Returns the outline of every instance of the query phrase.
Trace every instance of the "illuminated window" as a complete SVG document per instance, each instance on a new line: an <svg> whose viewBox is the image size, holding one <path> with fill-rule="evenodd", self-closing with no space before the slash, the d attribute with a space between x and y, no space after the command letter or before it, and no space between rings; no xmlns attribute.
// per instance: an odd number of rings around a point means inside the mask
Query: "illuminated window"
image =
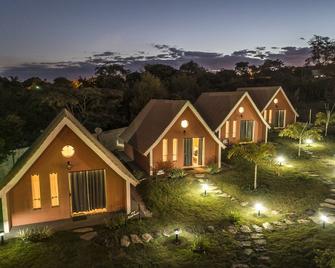
<svg viewBox="0 0 335 268"><path fill-rule="evenodd" d="M269 110L269 120L268 118L270 125L272 122L272 110Z"/></svg>
<svg viewBox="0 0 335 268"><path fill-rule="evenodd" d="M178 149L177 151L178 145L178 141L175 137L173 140L173 152L172 159L173 161L177 161L177 153Z"/></svg>
<svg viewBox="0 0 335 268"><path fill-rule="evenodd" d="M58 178L57 173L53 173L49 175L50 183L51 202L51 204L54 208L54 206L59 206L59 201L58 184Z"/></svg>
<svg viewBox="0 0 335 268"><path fill-rule="evenodd" d="M233 130L232 137L235 138L236 138L236 125L237 123L235 119L233 122Z"/></svg>
<svg viewBox="0 0 335 268"><path fill-rule="evenodd" d="M264 120L267 121L267 110L264 110Z"/></svg>
<svg viewBox="0 0 335 268"><path fill-rule="evenodd" d="M167 139L163 139L162 146L163 147L162 150L162 159L164 162L167 161L168 155L168 141Z"/></svg>
<svg viewBox="0 0 335 268"><path fill-rule="evenodd" d="M74 148L70 145L67 145L63 147L61 152L63 156L63 157L68 158L72 157L73 156L75 152Z"/></svg>
<svg viewBox="0 0 335 268"><path fill-rule="evenodd" d="M39 175L32 175L31 177L32 195L33 207L34 209L38 209L41 208L41 201L40 186L40 182Z"/></svg>
<svg viewBox="0 0 335 268"><path fill-rule="evenodd" d="M229 124L230 125L229 121L226 121L225 130L225 138L229 138L229 126L230 128Z"/></svg>

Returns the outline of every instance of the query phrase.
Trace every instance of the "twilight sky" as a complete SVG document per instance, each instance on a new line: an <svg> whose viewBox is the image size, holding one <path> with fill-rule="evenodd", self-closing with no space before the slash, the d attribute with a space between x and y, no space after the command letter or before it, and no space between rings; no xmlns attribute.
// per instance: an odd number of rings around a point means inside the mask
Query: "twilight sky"
<svg viewBox="0 0 335 268"><path fill-rule="evenodd" d="M182 63L191 59L195 60L209 69L232 68L236 62L243 60L258 64L265 58L279 58L289 65L301 65L309 52L307 42L314 34L335 37L335 1L329 0L314 1L310 0L283 0L279 1L265 0L248 1L236 0L207 1L187 0L172 1L146 0L136 1L90 0L1 0L0 13L0 75L16 75L22 79L35 75L50 79L59 76L74 77L92 75L95 65L108 61L122 63L133 69L139 69L146 63L167 63L177 67Z"/></svg>

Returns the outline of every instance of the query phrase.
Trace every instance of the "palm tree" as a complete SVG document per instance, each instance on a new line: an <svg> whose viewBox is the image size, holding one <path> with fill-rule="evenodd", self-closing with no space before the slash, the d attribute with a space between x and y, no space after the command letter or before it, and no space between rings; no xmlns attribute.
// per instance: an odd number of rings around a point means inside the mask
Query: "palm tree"
<svg viewBox="0 0 335 268"><path fill-rule="evenodd" d="M247 144L235 145L229 150L228 155L228 159L232 158L233 157L240 157L254 164L254 188L256 191L257 187L257 180L258 166L263 164L266 165L270 166L274 166L273 158L275 154L275 147L271 144L267 143L263 144L258 144L250 143L252 144Z"/></svg>
<svg viewBox="0 0 335 268"><path fill-rule="evenodd" d="M335 123L335 111L334 113L335 103L330 110L329 105L325 105L325 112L320 112L316 114L316 118L315 123L316 126L324 126L325 127L324 136L327 136L328 130L329 125L334 125Z"/></svg>
<svg viewBox="0 0 335 268"><path fill-rule="evenodd" d="M288 137L299 141L298 146L298 157L300 157L301 153L301 149L302 141L308 139L321 140L322 138L321 134L322 130L318 128L313 127L309 127L307 122L305 123L298 122L293 124L288 125L285 129L281 130L279 134L280 137Z"/></svg>

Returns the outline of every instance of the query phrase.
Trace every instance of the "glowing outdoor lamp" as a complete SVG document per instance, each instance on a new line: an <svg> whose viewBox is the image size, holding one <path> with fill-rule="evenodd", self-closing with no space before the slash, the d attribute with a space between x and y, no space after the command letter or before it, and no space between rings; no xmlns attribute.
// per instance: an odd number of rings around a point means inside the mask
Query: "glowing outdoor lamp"
<svg viewBox="0 0 335 268"><path fill-rule="evenodd" d="M312 143L313 145L313 140L309 138L305 140L305 142L309 147Z"/></svg>
<svg viewBox="0 0 335 268"><path fill-rule="evenodd" d="M63 156L63 157L67 158L71 158L74 154L75 152L74 148L70 145L67 145L63 147L61 152Z"/></svg>
<svg viewBox="0 0 335 268"><path fill-rule="evenodd" d="M207 185L206 183L202 185L202 188L204 192L205 197L207 195L208 187L208 183Z"/></svg>
<svg viewBox="0 0 335 268"><path fill-rule="evenodd" d="M276 97L274 100L274 104L278 104L278 99Z"/></svg>
<svg viewBox="0 0 335 268"><path fill-rule="evenodd" d="M175 244L180 244L179 235L181 232L180 228L176 228L174 231L175 235Z"/></svg>
<svg viewBox="0 0 335 268"><path fill-rule="evenodd" d="M242 114L243 114L245 110L244 111L244 107L240 106L242 107L239 107L238 111L240 114L242 118Z"/></svg>
<svg viewBox="0 0 335 268"><path fill-rule="evenodd" d="M3 245L4 243L4 232L0 232L0 244Z"/></svg>
<svg viewBox="0 0 335 268"><path fill-rule="evenodd" d="M263 210L264 210L264 206L260 203L256 203L254 207L255 207L255 209L257 212L257 216L260 217L262 209Z"/></svg>
<svg viewBox="0 0 335 268"><path fill-rule="evenodd" d="M185 129L189 126L189 124L188 120L182 120L181 123L181 127Z"/></svg>
<svg viewBox="0 0 335 268"><path fill-rule="evenodd" d="M285 160L284 156L281 155L276 158L276 162L281 166L284 164Z"/></svg>
<svg viewBox="0 0 335 268"><path fill-rule="evenodd" d="M326 215L322 214L320 216L320 221L321 219L323 228L327 227L326 226L327 221L328 223L328 217Z"/></svg>

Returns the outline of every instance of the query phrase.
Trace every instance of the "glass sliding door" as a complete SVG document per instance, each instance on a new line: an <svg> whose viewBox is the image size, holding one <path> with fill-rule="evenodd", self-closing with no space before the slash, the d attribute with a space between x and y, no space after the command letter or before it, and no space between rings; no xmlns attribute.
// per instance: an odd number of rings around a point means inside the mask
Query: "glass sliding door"
<svg viewBox="0 0 335 268"><path fill-rule="evenodd" d="M204 138L185 138L184 141L184 166L199 166L203 165L204 142Z"/></svg>
<svg viewBox="0 0 335 268"><path fill-rule="evenodd" d="M274 127L279 128L283 128L284 126L285 110L277 110L275 113Z"/></svg>
<svg viewBox="0 0 335 268"><path fill-rule="evenodd" d="M240 123L240 142L252 142L253 140L253 135L254 121L252 120L241 120Z"/></svg>
<svg viewBox="0 0 335 268"><path fill-rule="evenodd" d="M89 212L98 209L102 209L106 208L105 178L105 170L90 170L86 171L73 172L69 173L70 175L71 194L72 208L72 213Z"/></svg>

